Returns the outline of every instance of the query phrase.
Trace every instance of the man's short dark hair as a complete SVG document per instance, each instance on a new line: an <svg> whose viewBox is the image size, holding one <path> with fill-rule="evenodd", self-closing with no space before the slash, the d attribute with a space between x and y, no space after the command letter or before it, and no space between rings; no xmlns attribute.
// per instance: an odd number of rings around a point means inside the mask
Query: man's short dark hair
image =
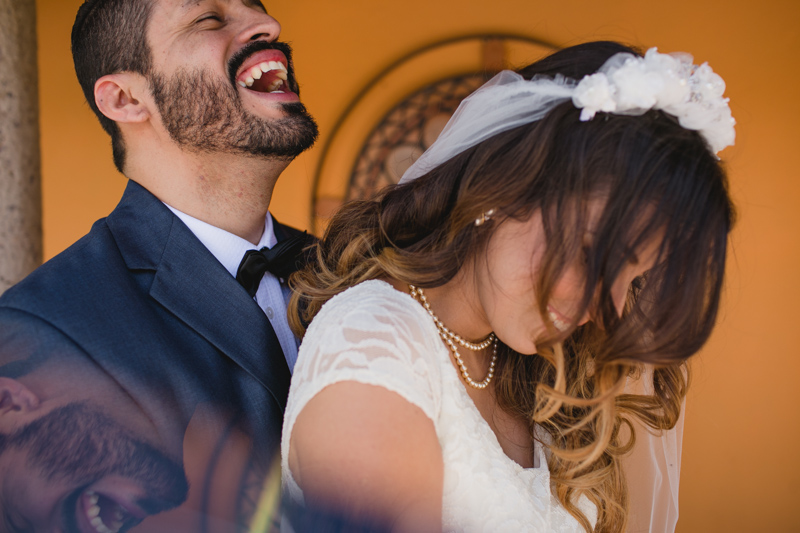
<svg viewBox="0 0 800 533"><path fill-rule="evenodd" d="M147 25L153 8L154 0L86 0L79 9L73 26L71 39L73 59L77 77L89 105L99 119L103 128L111 137L114 162L118 170L122 173L125 161L125 147L118 125L99 111L94 98L94 86L98 79L106 75L123 72L132 72L148 76L150 72L152 59L146 36Z"/></svg>

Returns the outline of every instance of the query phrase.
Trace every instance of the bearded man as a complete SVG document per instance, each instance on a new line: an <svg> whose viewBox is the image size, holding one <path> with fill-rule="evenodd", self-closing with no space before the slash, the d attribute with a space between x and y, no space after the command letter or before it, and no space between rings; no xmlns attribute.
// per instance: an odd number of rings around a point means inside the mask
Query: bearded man
<svg viewBox="0 0 800 533"><path fill-rule="evenodd" d="M286 276L295 268L305 241L300 232L277 223L267 212L276 180L291 160L314 143L318 128L300 102L289 47L278 41L280 26L258 0L87 0L80 8L72 32L72 49L76 72L88 102L111 137L115 165L130 180L118 207L68 250L49 261L0 297L0 365L46 351L57 354L61 348L77 353L102 369L143 411L155 425L185 428L199 403L212 404L235 418L236 425L252 438L252 448L268 457L277 450L291 371L297 352L297 342L285 320Z"/></svg>

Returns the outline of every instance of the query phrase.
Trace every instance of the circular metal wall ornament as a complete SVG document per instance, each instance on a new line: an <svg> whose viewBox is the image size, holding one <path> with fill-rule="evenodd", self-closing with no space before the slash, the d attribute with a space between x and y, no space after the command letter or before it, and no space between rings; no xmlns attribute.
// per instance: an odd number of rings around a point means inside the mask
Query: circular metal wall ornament
<svg viewBox="0 0 800 533"><path fill-rule="evenodd" d="M392 63L367 84L350 103L337 121L323 146L316 171L312 203L312 226L318 235L322 233L330 215L346 200L369 198L386 185L396 183L408 167L436 138L463 98L467 96L500 70L519 68L556 50L555 46L527 36L504 34L476 34L453 38L428 45Z"/></svg>
<svg viewBox="0 0 800 533"><path fill-rule="evenodd" d="M485 75L475 74L446 79L425 87L401 102L385 116L369 136L356 160L350 178L345 200L369 198L385 186L397 183L405 171L435 140L462 100L485 82Z"/></svg>

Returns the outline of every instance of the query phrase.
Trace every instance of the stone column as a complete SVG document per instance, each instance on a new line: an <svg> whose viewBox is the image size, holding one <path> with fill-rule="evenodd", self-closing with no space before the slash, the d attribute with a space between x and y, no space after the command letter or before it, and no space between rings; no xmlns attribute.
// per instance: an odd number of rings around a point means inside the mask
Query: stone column
<svg viewBox="0 0 800 533"><path fill-rule="evenodd" d="M42 262L42 222L38 106L38 84L35 0L0 0L0 293L23 278Z"/></svg>

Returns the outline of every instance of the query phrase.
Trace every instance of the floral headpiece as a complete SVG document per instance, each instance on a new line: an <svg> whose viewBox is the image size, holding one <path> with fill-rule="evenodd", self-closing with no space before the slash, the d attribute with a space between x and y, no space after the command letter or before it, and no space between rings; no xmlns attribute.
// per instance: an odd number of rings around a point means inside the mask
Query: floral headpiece
<svg viewBox="0 0 800 533"><path fill-rule="evenodd" d="M612 56L597 72L578 81L562 77L535 77L529 81L513 71L502 71L463 101L434 143L404 174L399 183L405 183L423 175L460 153L497 134L541 119L556 106L570 99L581 112L580 121L592 120L597 112L630 115L641 115L652 109L661 110L676 117L684 128L695 130L701 133L714 154L734 143L735 135L733 118L728 103L729 99L723 97L725 82L705 63L697 67L689 54L661 54L652 48L642 57L623 52Z"/></svg>
<svg viewBox="0 0 800 533"><path fill-rule="evenodd" d="M725 83L706 63L695 67L689 54L670 55L658 53L656 48L650 48L643 58L625 54L618 54L609 59L597 73L584 77L578 84L572 97L574 105L582 111L580 117L582 121L591 120L598 111L620 114L640 115L651 109L658 109L676 117L684 128L700 131L705 138L714 154L733 144L735 139L734 120L728 105L729 99L723 97Z"/></svg>

